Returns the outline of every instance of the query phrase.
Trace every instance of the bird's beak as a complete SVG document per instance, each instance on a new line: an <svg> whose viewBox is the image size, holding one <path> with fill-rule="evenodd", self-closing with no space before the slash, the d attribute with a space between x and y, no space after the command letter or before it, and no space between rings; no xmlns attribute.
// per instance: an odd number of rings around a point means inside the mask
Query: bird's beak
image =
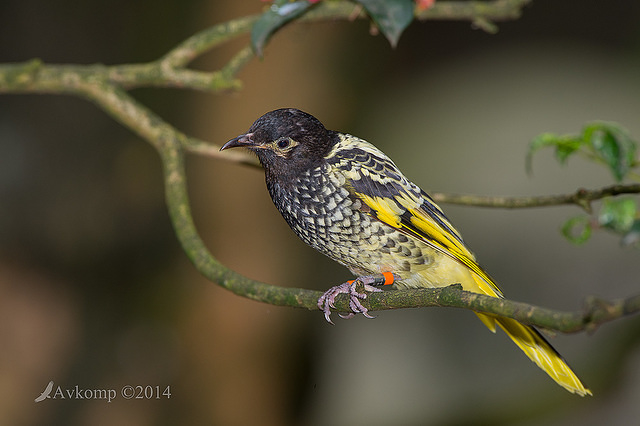
<svg viewBox="0 0 640 426"><path fill-rule="evenodd" d="M246 133L230 140L221 147L220 151L222 151L230 148L243 147L255 147L256 145L252 138L254 133Z"/></svg>

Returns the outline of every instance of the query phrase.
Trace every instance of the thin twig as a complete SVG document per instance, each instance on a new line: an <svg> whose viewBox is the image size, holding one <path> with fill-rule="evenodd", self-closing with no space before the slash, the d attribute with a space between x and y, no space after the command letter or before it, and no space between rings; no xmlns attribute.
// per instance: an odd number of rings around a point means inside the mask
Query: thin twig
<svg viewBox="0 0 640 426"><path fill-rule="evenodd" d="M580 189L573 193L567 194L543 196L522 196L520 197L506 196L501 197L437 193L431 193L432 198L437 202L452 204L460 204L470 206L482 207L505 208L511 209L516 208L546 207L550 206L569 205L577 205L589 212L591 211L590 202L610 196L614 196L624 194L635 194L640 193L640 184L618 184L598 189Z"/></svg>

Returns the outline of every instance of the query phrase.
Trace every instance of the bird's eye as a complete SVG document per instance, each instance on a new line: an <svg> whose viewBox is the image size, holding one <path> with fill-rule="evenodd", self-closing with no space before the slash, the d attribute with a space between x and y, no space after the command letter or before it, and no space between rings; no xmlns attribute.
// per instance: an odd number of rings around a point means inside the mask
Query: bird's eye
<svg viewBox="0 0 640 426"><path fill-rule="evenodd" d="M284 139L280 139L277 143L278 148L281 149L285 149L290 146L290 139L286 138L282 138Z"/></svg>

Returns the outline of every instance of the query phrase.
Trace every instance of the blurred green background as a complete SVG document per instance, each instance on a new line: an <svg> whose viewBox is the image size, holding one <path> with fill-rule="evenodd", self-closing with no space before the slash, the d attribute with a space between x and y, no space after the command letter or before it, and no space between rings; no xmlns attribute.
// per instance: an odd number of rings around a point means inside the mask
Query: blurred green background
<svg viewBox="0 0 640 426"><path fill-rule="evenodd" d="M565 392L525 358L503 334L491 335L470 311L427 309L381 312L375 320L354 319L327 326L321 314L260 304L234 296L200 277L180 250L165 209L159 158L150 146L88 102L67 96L1 95L0 100L0 424L7 425L390 425L602 425L628 425L640 419L640 318L624 319L601 327L596 333L552 336L551 341L596 395L583 399ZM520 20L501 24L497 36L473 29L468 22L428 22L411 25L393 51L382 36L371 36L366 21L292 25L274 36L262 60L254 60L240 74L245 89L222 95L158 89L134 90L134 96L187 134L220 144L246 130L257 116L277 107L296 107L314 114L329 128L359 135L386 151L412 180L427 190L490 195L553 194L613 183L606 170L575 160L563 169L545 152L534 158L534 176L525 175L524 160L528 141L541 132L576 133L585 122L596 119L621 122L636 138L640 137L640 4L632 1L534 1ZM260 1L83 1L4 0L0 5L0 62L19 62L38 57L47 63L118 64L153 60L190 35L213 24L263 10ZM564 219L580 211L572 207L510 211L444 205L445 211L508 297L552 308L576 310L588 294L615 299L638 292L638 252L620 247L617 238L602 233L580 248L565 242L558 230ZM226 265L250 277L277 285L324 289L349 278L349 272L300 243L271 204L259 170L202 157L188 157L190 195L197 226L213 255ZM59 400L34 401L50 380L63 389L120 389L126 385L170 387L172 397L148 400ZM249 40L247 35L202 57L193 65L204 70L220 67Z"/></svg>

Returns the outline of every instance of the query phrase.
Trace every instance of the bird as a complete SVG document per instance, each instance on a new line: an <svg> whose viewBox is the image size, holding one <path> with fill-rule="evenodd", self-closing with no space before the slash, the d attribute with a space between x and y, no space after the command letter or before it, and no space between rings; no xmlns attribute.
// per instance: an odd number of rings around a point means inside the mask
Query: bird
<svg viewBox="0 0 640 426"><path fill-rule="evenodd" d="M359 300L367 298L367 292L379 292L382 285L398 289L443 287L459 282L464 290L499 298L504 297L497 284L481 266L442 210L427 193L408 179L388 156L369 142L347 133L329 130L314 116L295 108L282 108L268 112L257 119L246 132L226 142L220 149L244 148L255 154L264 170L266 186L274 204L290 227L305 243L349 269L357 277L329 289L318 299L318 306L331 324L331 309L338 294L348 294L351 312L344 319L359 314L373 318ZM561 386L570 392L583 396L591 394L562 357L536 329L510 318L475 312L481 320L494 334L498 325L527 356Z"/></svg>
<svg viewBox="0 0 640 426"><path fill-rule="evenodd" d="M44 390L34 401L36 402L40 402L48 398L51 398L50 394L53 388L54 382L50 381L47 385Z"/></svg>

